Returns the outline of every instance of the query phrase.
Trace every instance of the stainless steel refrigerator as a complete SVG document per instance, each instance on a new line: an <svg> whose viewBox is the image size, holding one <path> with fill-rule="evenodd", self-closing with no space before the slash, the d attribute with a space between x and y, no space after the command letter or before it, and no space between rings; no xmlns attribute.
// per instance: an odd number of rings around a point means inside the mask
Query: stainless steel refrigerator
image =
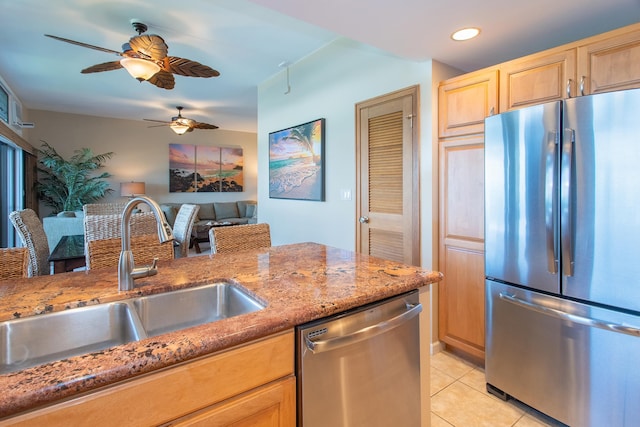
<svg viewBox="0 0 640 427"><path fill-rule="evenodd" d="M640 93L639 89L586 96L526 108L489 117L485 122L485 196L486 352L486 377L488 390L505 398L513 397L570 426L640 426Z"/></svg>

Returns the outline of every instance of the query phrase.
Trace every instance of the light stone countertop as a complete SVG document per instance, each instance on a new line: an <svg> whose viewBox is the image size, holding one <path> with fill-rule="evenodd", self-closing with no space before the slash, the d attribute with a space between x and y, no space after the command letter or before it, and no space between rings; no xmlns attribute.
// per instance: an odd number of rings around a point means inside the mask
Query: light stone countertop
<svg viewBox="0 0 640 427"><path fill-rule="evenodd" d="M442 280L440 273L313 243L302 243L232 254L220 254L179 259L169 262L160 262L158 275L137 280L134 291L118 292L117 270L95 270L0 282L0 321L163 292L220 281L236 282L268 306L263 310L141 340L85 355L73 357L0 376L0 419L4 417L143 374L289 329L301 324L403 293Z"/></svg>

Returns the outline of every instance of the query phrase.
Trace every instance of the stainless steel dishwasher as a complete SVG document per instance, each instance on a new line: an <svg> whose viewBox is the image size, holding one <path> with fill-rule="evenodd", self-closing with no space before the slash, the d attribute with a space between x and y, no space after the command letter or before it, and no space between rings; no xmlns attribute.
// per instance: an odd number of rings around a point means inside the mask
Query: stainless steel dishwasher
<svg viewBox="0 0 640 427"><path fill-rule="evenodd" d="M296 339L297 343L296 367L298 383L298 426L311 427L387 427L392 426L415 427L420 426L421 417L420 402L420 379L419 314L422 310L417 290L408 293L297 327Z"/></svg>

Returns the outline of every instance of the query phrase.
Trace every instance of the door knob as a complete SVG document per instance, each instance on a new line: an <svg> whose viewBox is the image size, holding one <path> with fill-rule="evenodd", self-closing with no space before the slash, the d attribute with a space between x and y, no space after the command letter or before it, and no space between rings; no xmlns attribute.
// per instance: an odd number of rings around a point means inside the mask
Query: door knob
<svg viewBox="0 0 640 427"><path fill-rule="evenodd" d="M362 224L367 223L369 222L369 218L365 216L361 216L359 219L359 222Z"/></svg>

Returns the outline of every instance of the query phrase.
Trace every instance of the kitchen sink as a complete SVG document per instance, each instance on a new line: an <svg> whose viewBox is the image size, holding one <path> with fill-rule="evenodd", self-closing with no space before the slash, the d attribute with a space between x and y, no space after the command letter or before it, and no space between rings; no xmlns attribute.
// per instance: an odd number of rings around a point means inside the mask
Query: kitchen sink
<svg viewBox="0 0 640 427"><path fill-rule="evenodd" d="M30 317L0 322L0 374L17 371L41 364L90 353L126 343L263 309L264 305L239 287L223 282L137 298Z"/></svg>
<svg viewBox="0 0 640 427"><path fill-rule="evenodd" d="M166 293L141 297L133 301L133 305L148 336L154 336L190 327L263 309L264 305L236 286L225 283L216 284Z"/></svg>
<svg viewBox="0 0 640 427"><path fill-rule="evenodd" d="M40 364L73 356L89 353L140 339L140 329L136 324L138 320L130 306L125 303L109 303L20 319L0 322L0 374L15 371Z"/></svg>

